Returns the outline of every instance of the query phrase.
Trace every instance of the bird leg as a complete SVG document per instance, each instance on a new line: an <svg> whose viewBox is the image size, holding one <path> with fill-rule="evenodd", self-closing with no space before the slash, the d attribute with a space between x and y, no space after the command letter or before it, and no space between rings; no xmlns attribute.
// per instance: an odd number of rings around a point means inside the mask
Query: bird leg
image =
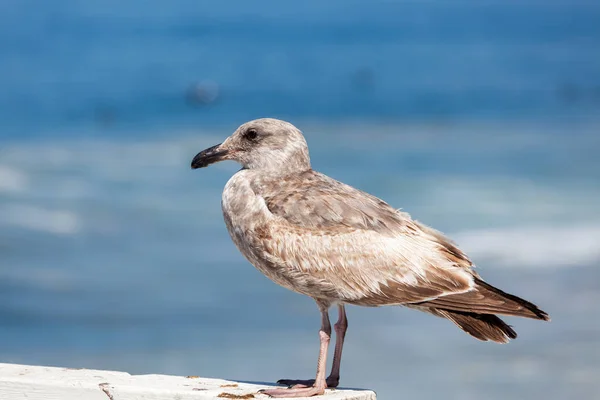
<svg viewBox="0 0 600 400"><path fill-rule="evenodd" d="M340 368L343 345L348 324L344 305L340 304L338 307L338 319L334 327L336 334L336 339L334 355L332 369L330 375L326 378L327 387L334 388L338 386L340 377ZM281 379L276 383L284 384L296 388L313 386L315 381L314 379L306 380L301 380Z"/></svg>
<svg viewBox="0 0 600 400"><path fill-rule="evenodd" d="M277 398L284 398L307 397L324 394L327 384L325 376L326 368L326 359L331 333L331 327L328 312L329 305L318 301L317 302L321 312L321 328L319 332L320 342L320 348L317 367L316 379L309 385L298 385L291 388L283 388L262 390L261 393Z"/></svg>
<svg viewBox="0 0 600 400"><path fill-rule="evenodd" d="M336 334L336 339L334 355L331 373L327 379L327 385L334 388L338 386L340 377L340 368L343 346L348 324L344 305L340 304L338 307L338 320L334 326Z"/></svg>

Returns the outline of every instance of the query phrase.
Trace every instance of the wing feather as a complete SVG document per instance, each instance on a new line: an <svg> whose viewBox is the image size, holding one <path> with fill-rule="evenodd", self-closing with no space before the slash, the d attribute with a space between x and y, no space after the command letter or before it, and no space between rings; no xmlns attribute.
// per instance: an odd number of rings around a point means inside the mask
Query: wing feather
<svg viewBox="0 0 600 400"><path fill-rule="evenodd" d="M469 259L440 233L411 219L409 215L394 209L382 200L310 170L289 184L284 181L270 193L261 190L266 206L272 217L266 228L270 239L263 241L260 246L272 263L289 267L282 270L294 275L295 289L318 298L320 293L336 293L337 299L348 303L369 306L422 302L450 294L463 293L472 289L474 277Z"/></svg>

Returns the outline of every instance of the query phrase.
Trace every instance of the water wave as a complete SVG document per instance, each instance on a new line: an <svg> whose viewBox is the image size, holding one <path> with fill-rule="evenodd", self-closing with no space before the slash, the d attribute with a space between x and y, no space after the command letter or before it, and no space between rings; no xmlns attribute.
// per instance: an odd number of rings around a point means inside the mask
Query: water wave
<svg viewBox="0 0 600 400"><path fill-rule="evenodd" d="M10 225L29 230L45 232L54 234L67 235L77 234L81 229L81 219L77 214L69 210L57 209L52 209L29 205L13 204L9 204L3 206L0 212L0 225Z"/></svg>
<svg viewBox="0 0 600 400"><path fill-rule="evenodd" d="M0 192L22 192L27 188L28 184L28 178L26 174L22 171L18 169L4 165L0 165Z"/></svg>
<svg viewBox="0 0 600 400"><path fill-rule="evenodd" d="M470 256L477 263L494 262L510 268L528 267L533 268L559 268L593 264L600 261L600 225L573 225L569 226L520 226L508 228L470 230L461 232L451 235Z"/></svg>

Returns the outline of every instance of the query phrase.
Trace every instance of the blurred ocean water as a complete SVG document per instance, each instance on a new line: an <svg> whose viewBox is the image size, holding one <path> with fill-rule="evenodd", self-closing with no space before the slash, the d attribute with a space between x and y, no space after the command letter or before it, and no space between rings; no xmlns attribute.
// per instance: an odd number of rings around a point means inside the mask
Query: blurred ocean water
<svg viewBox="0 0 600 400"><path fill-rule="evenodd" d="M332 119L453 119L462 117L539 118L551 115L588 116L597 112L600 99L600 56L597 50L600 34L600 6L597 1L571 0L529 1L373 1L312 1L283 5L271 0L256 2L179 0L168 2L93 0L83 3L71 0L57 0L52 2L5 0L0 6L0 67L2 136L45 134L88 134L92 123L135 129L239 121L269 114L287 118ZM220 85L218 101L209 107L190 107L183 98L191 84L208 80Z"/></svg>
<svg viewBox="0 0 600 400"><path fill-rule="evenodd" d="M495 285L537 303L553 317L552 323L509 319L521 337L507 346L477 342L444 320L398 308L349 309L349 330L342 368L342 385L373 388L382 399L411 398L487 399L522 398L594 398L600 396L600 325L597 308L600 298L600 51L600 4L591 1L507 2L307 2L303 7L267 1L210 3L186 1L163 3L98 1L8 2L0 3L0 258L0 361L125 370L134 373L168 373L263 381L312 377L316 361L319 315L312 301L274 285L242 259L228 237L220 212L221 188L238 167L228 162L192 173L188 164L197 151L221 141L245 120L268 115L288 119L305 131L315 169L374 194L450 235L476 261L481 275ZM186 100L190 86L207 81L218 86L217 100L207 105Z"/></svg>

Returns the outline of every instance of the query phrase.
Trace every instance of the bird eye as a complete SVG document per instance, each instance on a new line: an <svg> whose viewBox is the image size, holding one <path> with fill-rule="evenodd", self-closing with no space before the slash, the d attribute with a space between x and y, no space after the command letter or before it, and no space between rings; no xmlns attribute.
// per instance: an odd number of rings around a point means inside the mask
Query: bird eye
<svg viewBox="0 0 600 400"><path fill-rule="evenodd" d="M253 140L257 138L258 134L257 130L253 129L249 129L245 134L246 139L251 140Z"/></svg>

